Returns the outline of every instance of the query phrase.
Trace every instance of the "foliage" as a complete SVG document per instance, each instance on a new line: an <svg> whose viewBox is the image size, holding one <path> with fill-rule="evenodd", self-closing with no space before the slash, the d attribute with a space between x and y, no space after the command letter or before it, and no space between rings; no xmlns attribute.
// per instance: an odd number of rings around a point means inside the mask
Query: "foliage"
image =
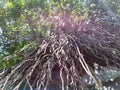
<svg viewBox="0 0 120 90"><path fill-rule="evenodd" d="M113 1L111 0L107 0L106 3L111 10L113 12L118 15L120 15L120 1L118 0Z"/></svg>
<svg viewBox="0 0 120 90"><path fill-rule="evenodd" d="M57 20L53 20L54 16L58 16L63 14L64 10L68 10L76 16L76 14L79 14L80 17L84 19L87 17L87 13L85 13L88 9L83 8L82 3L82 1L72 0L65 0L61 1L57 0L26 0L28 1L22 0L3 0L1 1L0 2L0 27L2 31L1 40L1 44L0 42L1 48L0 54L1 53L0 57L2 60L5 56L10 55L12 55L17 50L19 50L29 43L33 42L31 41L35 41L35 43L37 43L42 42L39 40L48 35L50 28L54 27L53 22L54 24L58 21ZM15 61L17 59L16 57ZM80 13L82 12L83 14ZM18 57L19 59L19 56Z"/></svg>

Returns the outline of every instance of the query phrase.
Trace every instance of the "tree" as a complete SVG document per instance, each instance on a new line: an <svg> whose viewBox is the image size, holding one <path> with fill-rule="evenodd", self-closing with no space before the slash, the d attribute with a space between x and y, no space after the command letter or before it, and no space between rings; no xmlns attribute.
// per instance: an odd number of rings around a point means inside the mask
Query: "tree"
<svg viewBox="0 0 120 90"><path fill-rule="evenodd" d="M96 22L96 18L100 18L98 13L93 13L93 10L104 9L104 7L99 7L95 8L96 4L102 4L97 0L96 2L91 0L90 5L90 7L85 7L83 3L89 3L81 0L64 0L60 2L59 0L17 0L7 0L5 1L1 1L0 14L0 20L1 20L0 24L2 33L1 46L1 53L0 85L1 89L4 90L7 88L14 90L19 89L23 85L25 89L27 85L31 90L35 87L39 89L42 88L46 89L52 82L58 81L58 85L63 89L61 90L72 88L81 89L88 89L85 83L81 82L82 77L86 72L94 81L94 87L99 90L103 90L102 82L97 76L94 72L94 64L96 63L101 66L116 65L119 69L119 61L120 55L119 48L119 24L113 27L101 21L100 20ZM53 79L56 75L55 71L57 71L59 79ZM94 4L91 5L91 2L96 3ZM118 32L112 30L117 29Z"/></svg>

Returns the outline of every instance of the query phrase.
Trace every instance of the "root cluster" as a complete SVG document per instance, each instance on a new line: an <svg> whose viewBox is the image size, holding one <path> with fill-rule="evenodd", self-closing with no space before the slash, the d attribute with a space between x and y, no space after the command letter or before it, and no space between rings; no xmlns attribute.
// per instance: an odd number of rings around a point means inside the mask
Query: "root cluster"
<svg viewBox="0 0 120 90"><path fill-rule="evenodd" d="M41 89L47 90L47 86L48 87L53 84L59 86L63 90L68 90L72 88L76 90L87 90L87 86L82 82L81 81L81 77L86 73L94 80L95 84L95 88L98 90L103 90L101 80L97 77L93 71L94 67L95 62L96 63L100 66L106 66L113 65L119 68L120 66L120 32L119 28L120 26L118 25L114 28L115 27L108 26L104 27L104 23L99 26L93 26L87 25L79 28L79 27L75 30L70 30L66 31L62 30L53 30L50 35L47 39L43 40L42 44L38 46L37 50L31 55L30 55L24 59L17 65L11 68L10 72L8 74L8 70L1 70L0 77L0 86L1 90L7 90L8 87L9 89L14 90L20 90L21 87L23 87L23 90L27 88L31 89L29 90L34 90L34 86L38 90L43 90Z"/></svg>

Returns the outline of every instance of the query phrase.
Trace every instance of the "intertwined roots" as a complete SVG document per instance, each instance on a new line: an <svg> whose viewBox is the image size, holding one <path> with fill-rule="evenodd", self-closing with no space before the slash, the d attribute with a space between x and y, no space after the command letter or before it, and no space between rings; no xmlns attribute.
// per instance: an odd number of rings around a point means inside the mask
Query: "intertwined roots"
<svg viewBox="0 0 120 90"><path fill-rule="evenodd" d="M1 90L6 90L7 88L13 90L17 90L21 87L24 89L29 86L30 90L31 90L35 89L33 87L37 88L38 90L45 89L45 90L52 84L58 85L60 86L62 90L69 90L69 88L72 88L76 90L80 90L81 89L86 90L87 88L83 82L81 82L81 78L84 73L87 73L94 80L96 88L99 90L102 90L102 83L99 79L94 73L92 67L93 69L93 63L96 63L100 65L115 65L119 67L120 57L120 40L119 31L115 33L113 30L113 32L99 29L98 30L88 31L90 30L84 31L68 31L67 33L63 31L53 31L49 37L45 40L42 43L38 48L33 54L26 58L20 63L14 67L12 69L10 73L7 73L7 71L2 70L0 76L0 86Z"/></svg>

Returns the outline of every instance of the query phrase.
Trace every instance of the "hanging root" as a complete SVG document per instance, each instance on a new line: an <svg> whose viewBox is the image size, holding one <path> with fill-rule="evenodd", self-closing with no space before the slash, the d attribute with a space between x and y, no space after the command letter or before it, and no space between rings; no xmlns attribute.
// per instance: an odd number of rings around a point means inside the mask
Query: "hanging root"
<svg viewBox="0 0 120 90"><path fill-rule="evenodd" d="M119 67L120 57L120 40L119 35L120 31L117 32L117 33L109 31L99 29L96 31L83 31L68 31L67 33L61 30L62 31L53 31L50 36L39 45L36 51L31 55L24 59L17 65L11 68L11 72L8 73L8 70L1 70L0 73L0 86L1 90L7 90L8 87L9 89L14 90L20 90L21 87L24 90L27 88L31 89L29 90L34 90L34 87L40 90L42 89L47 90L48 87L53 84L53 85L60 86L62 90L68 90L72 88L76 90L87 90L87 86L82 82L81 81L82 76L86 73L94 80L95 84L97 90L103 90L101 81L96 75L92 69L93 68L93 64L96 63L100 65L114 65L118 67Z"/></svg>

